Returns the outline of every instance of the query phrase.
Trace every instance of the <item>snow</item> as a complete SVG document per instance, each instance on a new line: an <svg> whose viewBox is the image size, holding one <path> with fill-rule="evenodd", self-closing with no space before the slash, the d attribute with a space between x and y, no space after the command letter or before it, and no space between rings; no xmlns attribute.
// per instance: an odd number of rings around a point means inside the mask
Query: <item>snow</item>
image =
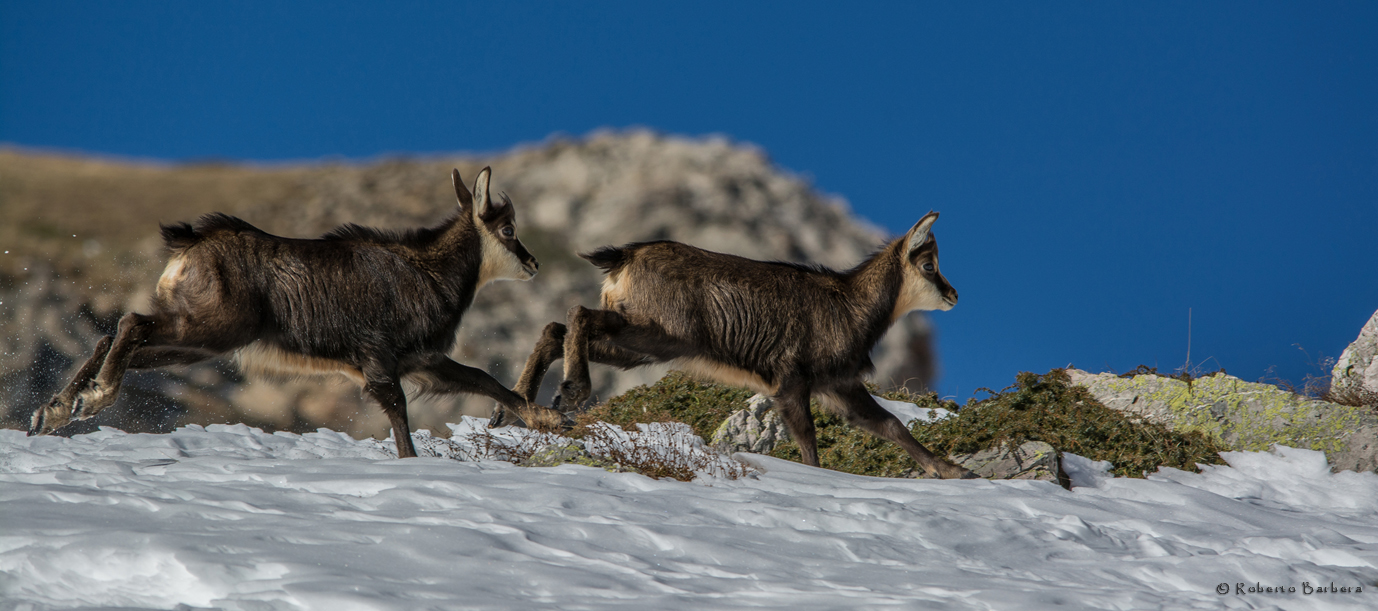
<svg viewBox="0 0 1378 611"><path fill-rule="evenodd" d="M1370 609L1378 606L1378 474L1330 473L1319 452L1282 448L1270 453L1228 453L1228 466L1207 467L1201 474L1167 470L1145 480L1109 477L1104 464L1069 455L1066 468L1079 485L1070 492L1046 482L897 480L852 476L755 455L737 455L757 471L739 479L705 476L689 483L573 465L528 469L483 457L492 447L417 434L418 450L430 457L397 461L391 441L355 440L339 433L269 434L244 426L187 427L165 435L132 435L109 429L72 438L24 436L20 431L0 430L0 609L121 608L325 609L735 609L739 608L1124 609ZM454 425L458 433L480 430L476 420ZM518 439L523 433L499 429L494 438ZM672 428L633 433L674 437ZM1285 592L1249 592L1256 585Z"/></svg>
<svg viewBox="0 0 1378 611"><path fill-rule="evenodd" d="M915 420L926 423L946 418L955 415L951 411L941 408L920 408L914 403L890 400L877 396L872 395L873 399L885 409L907 425L911 424Z"/></svg>

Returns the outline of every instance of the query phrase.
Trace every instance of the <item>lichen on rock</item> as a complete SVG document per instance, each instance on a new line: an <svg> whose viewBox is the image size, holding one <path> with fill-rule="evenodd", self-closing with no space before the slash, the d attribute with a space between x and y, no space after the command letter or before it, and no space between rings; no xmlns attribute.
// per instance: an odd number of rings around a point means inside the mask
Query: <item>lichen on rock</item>
<svg viewBox="0 0 1378 611"><path fill-rule="evenodd" d="M1369 471L1378 466L1378 445L1372 442L1378 427L1378 418L1365 408L1333 404L1288 392L1269 384L1248 382L1222 373L1194 379L1190 382L1153 374L1138 375L1126 378L1108 373L1094 374L1069 368L1072 383L1085 386L1105 406L1182 431L1198 431L1237 451L1268 451L1276 444L1327 452L1334 468Z"/></svg>

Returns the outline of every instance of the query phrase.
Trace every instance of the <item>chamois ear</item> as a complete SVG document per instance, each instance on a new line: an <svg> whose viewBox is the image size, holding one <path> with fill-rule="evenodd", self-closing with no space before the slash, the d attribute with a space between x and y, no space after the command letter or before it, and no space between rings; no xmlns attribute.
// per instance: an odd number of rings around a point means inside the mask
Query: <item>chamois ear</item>
<svg viewBox="0 0 1378 611"><path fill-rule="evenodd" d="M491 205L491 200L489 190L489 185L491 174L491 167L485 167L477 176L474 187L474 213L479 217L486 217L489 213Z"/></svg>
<svg viewBox="0 0 1378 611"><path fill-rule="evenodd" d="M454 185L459 208L463 211L467 208L473 208L473 196L464 184L458 168L452 170L452 181Z"/></svg>
<svg viewBox="0 0 1378 611"><path fill-rule="evenodd" d="M930 211L915 224L909 231L906 236L907 246L907 252L912 252L927 242L930 238L930 229L933 223L937 220L939 213Z"/></svg>

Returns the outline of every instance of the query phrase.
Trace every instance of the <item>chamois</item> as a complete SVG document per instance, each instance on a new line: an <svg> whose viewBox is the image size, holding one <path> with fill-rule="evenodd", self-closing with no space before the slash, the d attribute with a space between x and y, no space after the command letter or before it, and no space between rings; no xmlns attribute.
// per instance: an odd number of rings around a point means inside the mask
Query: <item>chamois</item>
<svg viewBox="0 0 1378 611"><path fill-rule="evenodd" d="M530 280L539 265L515 235L515 210L505 194L497 203L489 195L490 168L481 170L470 193L456 169L451 173L459 208L438 226L394 232L348 224L315 239L290 239L269 234L237 218L222 214L205 215L196 222L160 226L170 259L155 289L151 314L128 313L120 320L116 336L105 336L68 385L33 414L29 434L47 434L71 421L90 418L115 402L126 370L194 363L231 352L244 372L284 375L340 374L357 384L389 416L399 457L415 457L401 382L408 379L426 393L476 393L490 397L530 422L559 422L559 412L532 405L481 370L457 363L446 356L456 341L456 331L477 290L488 282L507 279Z"/></svg>
<svg viewBox="0 0 1378 611"><path fill-rule="evenodd" d="M582 404L590 396L589 360L625 369L664 362L696 375L771 395L807 465L818 466L815 430L809 406L812 395L860 428L900 445L926 472L943 478L974 477L969 471L940 458L922 446L896 417L878 405L864 386L862 376L874 370L868 353L894 321L914 309L951 310L959 296L939 270L937 242L930 230L939 213L929 211L911 230L850 271L840 272L819 266L759 261L703 250L678 242L656 241L601 248L579 255L604 271L599 311L575 305L568 313L566 325L551 323L544 330L514 389L531 401L552 361L564 357L564 377L557 402L562 410Z"/></svg>

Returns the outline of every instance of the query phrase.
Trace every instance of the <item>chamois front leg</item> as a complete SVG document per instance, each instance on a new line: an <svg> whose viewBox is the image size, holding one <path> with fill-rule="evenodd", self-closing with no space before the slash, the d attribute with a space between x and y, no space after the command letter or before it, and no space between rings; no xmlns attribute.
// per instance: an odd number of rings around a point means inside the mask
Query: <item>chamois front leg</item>
<svg viewBox="0 0 1378 611"><path fill-rule="evenodd" d="M980 477L967 469L954 464L934 454L916 440L911 433L898 418L880 406L865 387L859 383L836 391L835 397L843 403L841 412L849 423L875 436L890 440L904 449L919 466L929 475L944 479L970 479Z"/></svg>
<svg viewBox="0 0 1378 611"><path fill-rule="evenodd" d="M782 384L773 398L776 406L793 439L799 447L802 463L814 467L820 467L817 451L816 432L810 408L810 388L805 384L793 383L795 384Z"/></svg>
<svg viewBox="0 0 1378 611"><path fill-rule="evenodd" d="M563 356L566 333L566 325L559 323L550 323L543 330L542 335L525 364L514 390L529 402L534 402L542 382L551 364Z"/></svg>
<svg viewBox="0 0 1378 611"><path fill-rule="evenodd" d="M583 404L591 395L591 383L588 366L588 344L595 325L595 312L577 304L569 310L567 317L567 326L564 341L564 377L560 387L560 395L557 399L555 409L574 409Z"/></svg>
<svg viewBox="0 0 1378 611"><path fill-rule="evenodd" d="M362 390L367 396L377 403L389 418L399 459L417 456L410 434L407 410L407 402L398 376L394 373L381 371L377 369L364 369L366 382Z"/></svg>
<svg viewBox="0 0 1378 611"><path fill-rule="evenodd" d="M509 410L532 428L548 431L558 430L567 424L562 414L554 410L537 405L504 386L485 371L458 363L443 355L436 355L418 371L423 374L423 382L427 392L480 394L497 401L499 413Z"/></svg>

